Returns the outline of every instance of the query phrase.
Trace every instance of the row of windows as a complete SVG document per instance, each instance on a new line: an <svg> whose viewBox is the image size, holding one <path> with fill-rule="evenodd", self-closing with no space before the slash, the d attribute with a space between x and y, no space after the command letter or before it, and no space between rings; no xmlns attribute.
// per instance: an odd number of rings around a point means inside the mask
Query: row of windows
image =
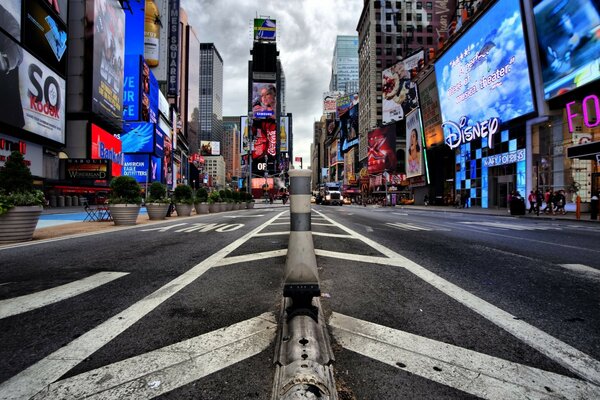
<svg viewBox="0 0 600 400"><path fill-rule="evenodd" d="M423 32L423 25L419 24L415 25L406 25L406 32ZM398 33L403 31L402 25L396 25L398 26L390 25L386 25L386 32L398 32ZM433 26L429 23L424 30L429 33L433 33ZM379 23L376 26L376 32L379 33L382 31L382 27Z"/></svg>
<svg viewBox="0 0 600 400"><path fill-rule="evenodd" d="M425 43L429 45L433 45L433 38L429 36L424 41L422 36L419 36L415 38L411 37L406 37L406 41L404 41L408 44L414 43L416 40L416 43L421 44ZM399 36L396 36L396 44L400 44L404 43L403 38ZM392 37L390 36L386 36L385 40L385 44L392 44ZM376 37L376 44L382 44L381 36L377 36L379 37ZM380 49L378 48L377 47L376 52ZM381 53L376 53L379 54Z"/></svg>
<svg viewBox="0 0 600 400"><path fill-rule="evenodd" d="M386 13L386 21L390 21L395 25L402 21L403 21L403 13ZM407 13L405 17L405 21L413 21L413 15L415 15L414 19L418 22L423 21L423 14L421 13L411 14L413 13ZM426 20L430 22L432 21L432 13L426 13ZM378 17L377 20L381 20Z"/></svg>
<svg viewBox="0 0 600 400"><path fill-rule="evenodd" d="M392 9L392 3L394 3L396 9L402 9L402 1L396 1L394 2L390 1L385 1L385 9ZM374 9L381 9L381 2L378 0L374 0ZM433 4L430 0L425 3L425 9L433 9ZM413 3L410 1L405 1L405 9L412 9ZM416 9L423 9L423 1L418 1L415 3Z"/></svg>

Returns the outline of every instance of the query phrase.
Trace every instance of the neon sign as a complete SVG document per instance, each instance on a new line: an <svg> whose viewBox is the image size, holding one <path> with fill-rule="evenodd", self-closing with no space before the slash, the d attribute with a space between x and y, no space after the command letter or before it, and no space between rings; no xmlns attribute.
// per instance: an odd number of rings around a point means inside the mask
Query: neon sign
<svg viewBox="0 0 600 400"><path fill-rule="evenodd" d="M583 111L583 121L586 127L591 128L595 127L600 125L600 101L598 96L592 94L584 98L581 103ZM573 126L572 119L579 115L576 113L571 111L571 107L577 102L573 101L566 104L566 108L569 130L571 134L575 130ZM593 102L593 106L595 117L590 118L588 111L588 103L589 101Z"/></svg>
<svg viewBox="0 0 600 400"><path fill-rule="evenodd" d="M484 121L478 122L471 126L467 126L467 117L463 116L458 124L452 121L447 121L442 124L442 129L447 128L449 129L445 131L445 137L444 142L452 149L454 149L463 143L467 143L480 137L482 138L489 137L488 144L489 148L493 148L493 136L498 131L499 123L499 118L494 117Z"/></svg>

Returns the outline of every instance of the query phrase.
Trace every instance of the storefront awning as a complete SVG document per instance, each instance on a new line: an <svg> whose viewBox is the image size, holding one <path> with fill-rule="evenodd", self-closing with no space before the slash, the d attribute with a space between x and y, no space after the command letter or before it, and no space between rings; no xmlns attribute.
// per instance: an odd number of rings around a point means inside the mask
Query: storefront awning
<svg viewBox="0 0 600 400"><path fill-rule="evenodd" d="M596 155L600 153L600 141L588 143L567 148L567 157L572 158L588 160L597 160Z"/></svg>

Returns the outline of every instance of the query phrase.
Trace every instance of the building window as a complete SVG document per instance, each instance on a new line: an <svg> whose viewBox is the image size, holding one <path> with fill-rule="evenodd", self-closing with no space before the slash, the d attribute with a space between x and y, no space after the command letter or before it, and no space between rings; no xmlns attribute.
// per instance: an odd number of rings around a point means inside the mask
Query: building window
<svg viewBox="0 0 600 400"><path fill-rule="evenodd" d="M403 41L402 36L397 36L396 38L396 42L397 44L401 44Z"/></svg>
<svg viewBox="0 0 600 400"><path fill-rule="evenodd" d="M392 26L390 25L386 25L386 32L392 32Z"/></svg>
<svg viewBox="0 0 600 400"><path fill-rule="evenodd" d="M381 32L381 26L380 24L376 24L376 32Z"/></svg>
<svg viewBox="0 0 600 400"><path fill-rule="evenodd" d="M377 35L376 38L376 44L381 44L381 36Z"/></svg>
<svg viewBox="0 0 600 400"><path fill-rule="evenodd" d="M401 9L402 7L402 3L400 1L396 1L396 9Z"/></svg>
<svg viewBox="0 0 600 400"><path fill-rule="evenodd" d="M379 59L376 60L376 65L377 67L381 67L381 60Z"/></svg>
<svg viewBox="0 0 600 400"><path fill-rule="evenodd" d="M417 9L421 9L423 8L422 6L422 2L418 1L417 3L416 1L416 7Z"/></svg>
<svg viewBox="0 0 600 400"><path fill-rule="evenodd" d="M385 3L385 7L389 9L392 7L391 2L392 1L386 1Z"/></svg>
<svg viewBox="0 0 600 400"><path fill-rule="evenodd" d="M432 25L428 25L426 29L427 32L429 33L433 33L433 27Z"/></svg>
<svg viewBox="0 0 600 400"><path fill-rule="evenodd" d="M390 13L386 13L386 19L387 21L391 21L392 19L392 14Z"/></svg>
<svg viewBox="0 0 600 400"><path fill-rule="evenodd" d="M377 47L376 50L376 55L378 55L378 56L382 54L382 50L381 47Z"/></svg>
<svg viewBox="0 0 600 400"><path fill-rule="evenodd" d="M387 47L386 50L386 55L390 56L391 54L392 56L392 49L391 47Z"/></svg>
<svg viewBox="0 0 600 400"><path fill-rule="evenodd" d="M386 44L391 44L392 42L392 37L390 36L386 36Z"/></svg>
<svg viewBox="0 0 600 400"><path fill-rule="evenodd" d="M420 35L418 38L417 36L417 43L419 44L423 44L423 39Z"/></svg>
<svg viewBox="0 0 600 400"><path fill-rule="evenodd" d="M421 22L422 20L422 15L421 13L417 13L416 18L417 22Z"/></svg>
<svg viewBox="0 0 600 400"><path fill-rule="evenodd" d="M433 43L432 37L428 37L427 36L426 41L428 45L432 45Z"/></svg>
<svg viewBox="0 0 600 400"><path fill-rule="evenodd" d="M427 21L431 22L432 20L432 15L433 14L429 13L427 15Z"/></svg>
<svg viewBox="0 0 600 400"><path fill-rule="evenodd" d="M426 9L432 9L432 2L426 2Z"/></svg>
<svg viewBox="0 0 600 400"><path fill-rule="evenodd" d="M402 13L397 13L396 17L397 19L397 21L402 21Z"/></svg>
<svg viewBox="0 0 600 400"><path fill-rule="evenodd" d="M375 9L379 9L381 8L381 4L379 0L374 0L374 7Z"/></svg>
<svg viewBox="0 0 600 400"><path fill-rule="evenodd" d="M406 21L412 21L412 14L408 13L410 14L406 14Z"/></svg>
<svg viewBox="0 0 600 400"><path fill-rule="evenodd" d="M423 28L422 25L417 25L416 30L418 32L423 32Z"/></svg>
<svg viewBox="0 0 600 400"><path fill-rule="evenodd" d="M406 3L406 9L411 10L412 8L412 2L408 1Z"/></svg>

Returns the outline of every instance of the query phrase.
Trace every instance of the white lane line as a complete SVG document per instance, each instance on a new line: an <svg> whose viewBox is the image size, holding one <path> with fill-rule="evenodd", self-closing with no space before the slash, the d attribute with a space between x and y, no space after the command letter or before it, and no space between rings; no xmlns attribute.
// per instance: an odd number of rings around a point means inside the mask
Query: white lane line
<svg viewBox="0 0 600 400"><path fill-rule="evenodd" d="M275 337L277 325L274 315L270 313L265 313L257 317L156 350L109 365L51 384L47 389L37 395L33 399L96 398L106 400L132 398L153 398L178 388L258 354L268 348Z"/></svg>
<svg viewBox="0 0 600 400"><path fill-rule="evenodd" d="M96 288L128 274L121 272L101 272L86 278L66 284L38 292L0 301L0 319L26 312L68 299Z"/></svg>
<svg viewBox="0 0 600 400"><path fill-rule="evenodd" d="M311 225L316 226L334 226L333 224L327 223L311 222Z"/></svg>
<svg viewBox="0 0 600 400"><path fill-rule="evenodd" d="M350 261L354 261L375 264L390 265L390 258L384 257L378 257L362 255L358 254L344 253L325 250L315 249L315 255L318 256L341 259Z"/></svg>
<svg viewBox="0 0 600 400"><path fill-rule="evenodd" d="M277 250L265 252L248 254L223 258L215 267L219 267L229 265L241 263L246 263L254 261L268 259L270 258L286 256L287 254L287 249L280 249L282 250Z"/></svg>
<svg viewBox="0 0 600 400"><path fill-rule="evenodd" d="M290 232L288 231L279 231L275 232L270 232L258 233L253 236L255 237L263 237L281 235L289 235Z"/></svg>
<svg viewBox="0 0 600 400"><path fill-rule="evenodd" d="M373 232L373 228L368 226L365 227L365 228L368 233Z"/></svg>
<svg viewBox="0 0 600 400"><path fill-rule="evenodd" d="M349 235L340 234L336 234L317 232L312 232L312 235L315 236L333 237L338 238L355 239L353 236Z"/></svg>
<svg viewBox="0 0 600 400"><path fill-rule="evenodd" d="M573 399L583 399L600 398L600 387L587 382L505 360L369 322L357 319L333 312L330 318L329 324L336 339L344 348L408 372L486 399L546 399L550 398Z"/></svg>
<svg viewBox="0 0 600 400"><path fill-rule="evenodd" d="M216 265L224 258L243 244L281 215L277 214L272 218L245 235L210 256L203 261L157 290L118 314L107 320L68 344L0 384L0 399L13 399L30 398L47 386L55 381L86 358L109 342L181 290L201 276L208 270Z"/></svg>
<svg viewBox="0 0 600 400"><path fill-rule="evenodd" d="M228 218L232 218L234 219L239 218L251 218L262 217L265 215L259 214L257 215L227 215L223 217Z"/></svg>
<svg viewBox="0 0 600 400"><path fill-rule="evenodd" d="M493 228L515 230L525 231L538 230L561 230L561 227L541 226L522 225L516 224L512 224L497 222L460 222L461 224L476 225L488 226Z"/></svg>
<svg viewBox="0 0 600 400"><path fill-rule="evenodd" d="M385 225L391 226L397 229L406 230L419 231L430 231L434 229L423 227L417 226L412 224L404 223L397 223L399 222L393 223L389 223L389 222Z"/></svg>
<svg viewBox="0 0 600 400"><path fill-rule="evenodd" d="M406 213L393 212L392 214L395 215L403 216L407 216L410 214Z"/></svg>
<svg viewBox="0 0 600 400"><path fill-rule="evenodd" d="M600 270L581 264L558 264L562 267L569 270L591 276L600 277Z"/></svg>
<svg viewBox="0 0 600 400"><path fill-rule="evenodd" d="M472 310L508 332L533 348L582 377L592 382L600 385L600 362L586 354L559 340L539 329L521 320L517 320L513 315L481 299L467 291L438 276L420 265L398 254L384 246L332 220L327 218L333 224L350 234L355 236L368 245L383 254L391 258L389 264L404 268L429 284Z"/></svg>

